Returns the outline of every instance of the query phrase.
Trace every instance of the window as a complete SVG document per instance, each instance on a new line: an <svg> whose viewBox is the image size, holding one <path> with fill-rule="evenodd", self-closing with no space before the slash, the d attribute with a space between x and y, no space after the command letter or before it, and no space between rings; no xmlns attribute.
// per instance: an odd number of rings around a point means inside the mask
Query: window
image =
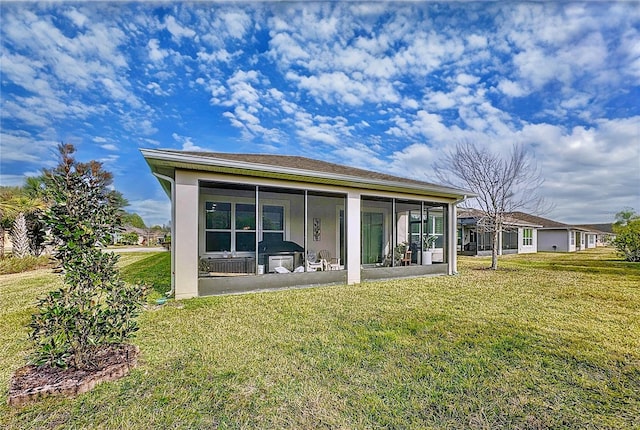
<svg viewBox="0 0 640 430"><path fill-rule="evenodd" d="M429 235L436 236L436 240L434 246L436 248L444 248L444 216L442 212L434 209L430 209L427 214L425 218L425 224L423 228L425 232Z"/></svg>
<svg viewBox="0 0 640 430"><path fill-rule="evenodd" d="M518 233L516 229L516 231L510 230L504 230L502 233L502 250L512 250L518 248Z"/></svg>
<svg viewBox="0 0 640 430"><path fill-rule="evenodd" d="M492 249L492 246L493 236L492 232L478 232L477 235L477 239L478 243L477 248L478 251L487 251Z"/></svg>
<svg viewBox="0 0 640 430"><path fill-rule="evenodd" d="M255 252L256 238L256 220L255 205L250 203L237 203L214 201L206 201L205 206L205 252ZM270 205L262 205L262 240L269 241L283 241L285 237L285 211L284 206Z"/></svg>
<svg viewBox="0 0 640 430"><path fill-rule="evenodd" d="M575 232L570 232L570 243L571 245L575 245Z"/></svg>
<svg viewBox="0 0 640 430"><path fill-rule="evenodd" d="M251 204L236 204L235 207L235 250L241 252L250 252L255 251L255 231L256 227L255 212L255 205Z"/></svg>
<svg viewBox="0 0 640 430"><path fill-rule="evenodd" d="M284 207L280 206L264 205L263 208L263 227L262 225L263 233L263 241L284 241Z"/></svg>
<svg viewBox="0 0 640 430"><path fill-rule="evenodd" d="M226 251L251 252L255 251L255 235L256 231L255 214L255 205L251 204L247 204L222 202L205 202L205 252L222 252Z"/></svg>
<svg viewBox="0 0 640 430"><path fill-rule="evenodd" d="M205 208L206 226L206 252L210 252L231 250L231 204L220 202L206 202Z"/></svg>
<svg viewBox="0 0 640 430"><path fill-rule="evenodd" d="M532 246L533 244L533 230L529 228L524 228L523 231L523 246Z"/></svg>

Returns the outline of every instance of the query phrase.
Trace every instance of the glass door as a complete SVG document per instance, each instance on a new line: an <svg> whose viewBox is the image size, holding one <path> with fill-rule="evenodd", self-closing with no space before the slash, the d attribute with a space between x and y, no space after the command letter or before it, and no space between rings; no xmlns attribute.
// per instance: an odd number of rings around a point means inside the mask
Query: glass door
<svg viewBox="0 0 640 430"><path fill-rule="evenodd" d="M361 245L362 259L362 264L382 263L383 253L384 223L383 214L378 212L363 212L361 216L361 221L362 229L361 233L362 241Z"/></svg>

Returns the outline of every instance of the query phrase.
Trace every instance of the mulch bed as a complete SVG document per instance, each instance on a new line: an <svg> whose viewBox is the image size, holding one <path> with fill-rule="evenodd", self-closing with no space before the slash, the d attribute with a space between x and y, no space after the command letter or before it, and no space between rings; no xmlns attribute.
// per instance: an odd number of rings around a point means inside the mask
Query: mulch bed
<svg viewBox="0 0 640 430"><path fill-rule="evenodd" d="M93 362L94 366L91 370L71 368L65 369L55 367L27 365L17 370L12 377L9 389L8 404L12 406L21 406L31 401L48 396L60 396L73 397L91 390L99 383L118 379L128 374L130 370L136 366L139 349L136 345L120 344L122 345L106 345L97 353Z"/></svg>

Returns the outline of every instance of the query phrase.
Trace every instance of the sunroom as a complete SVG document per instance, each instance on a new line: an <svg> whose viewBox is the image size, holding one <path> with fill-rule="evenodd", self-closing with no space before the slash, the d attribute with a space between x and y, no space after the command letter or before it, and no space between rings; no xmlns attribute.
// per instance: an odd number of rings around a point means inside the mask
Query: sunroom
<svg viewBox="0 0 640 430"><path fill-rule="evenodd" d="M143 155L172 200L172 280L177 298L327 284L357 284L364 280L453 273L455 269L455 204L466 196L464 191L305 158L256 154L197 153L165 150L143 150Z"/></svg>

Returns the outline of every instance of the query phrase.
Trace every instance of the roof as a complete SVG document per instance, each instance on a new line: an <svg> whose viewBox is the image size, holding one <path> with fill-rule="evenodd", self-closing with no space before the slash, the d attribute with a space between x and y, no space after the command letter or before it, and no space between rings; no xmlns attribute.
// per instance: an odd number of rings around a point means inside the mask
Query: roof
<svg viewBox="0 0 640 430"><path fill-rule="evenodd" d="M588 229L595 232L602 233L613 234L613 224L611 223L603 223L599 224L580 224L576 226L578 227Z"/></svg>
<svg viewBox="0 0 640 430"><path fill-rule="evenodd" d="M404 192L423 195L432 195L457 200L475 196L472 192L413 179L396 176L298 156L263 154L249 154L168 150L140 149L143 155L154 173L173 177L175 169L198 171L206 171L256 177L283 179L291 181L343 186L373 190Z"/></svg>
<svg viewBox="0 0 640 430"><path fill-rule="evenodd" d="M477 221L485 216L485 212L478 209L470 208L458 208L457 216L459 220L462 219L470 219L474 221L470 223L468 222L462 224L473 224L477 223ZM521 219L514 215L514 213L508 213L510 214L505 214L504 223L511 226L532 227L540 228L542 225L538 223L527 220Z"/></svg>
<svg viewBox="0 0 640 430"><path fill-rule="evenodd" d="M590 229L574 225L570 225L549 219L533 215L522 212L511 212L510 215L522 220L529 222L534 223L541 225L541 229L546 229L551 230L555 229L566 230L572 230L591 231Z"/></svg>

